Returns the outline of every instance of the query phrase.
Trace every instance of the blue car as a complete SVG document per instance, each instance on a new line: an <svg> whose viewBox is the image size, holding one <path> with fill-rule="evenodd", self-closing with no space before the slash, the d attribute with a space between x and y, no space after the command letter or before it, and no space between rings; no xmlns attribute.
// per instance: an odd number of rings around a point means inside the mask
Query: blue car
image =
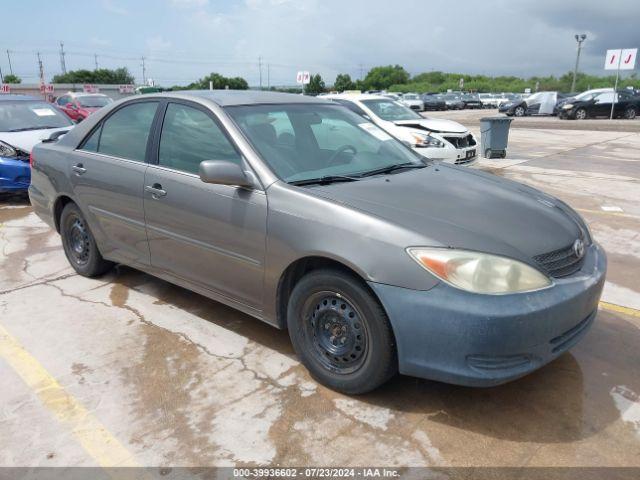
<svg viewBox="0 0 640 480"><path fill-rule="evenodd" d="M0 95L0 193L19 192L26 192L29 186L31 175L29 161L29 155L33 146L62 132L68 131L73 125L70 119L55 107L40 99L28 95Z"/></svg>

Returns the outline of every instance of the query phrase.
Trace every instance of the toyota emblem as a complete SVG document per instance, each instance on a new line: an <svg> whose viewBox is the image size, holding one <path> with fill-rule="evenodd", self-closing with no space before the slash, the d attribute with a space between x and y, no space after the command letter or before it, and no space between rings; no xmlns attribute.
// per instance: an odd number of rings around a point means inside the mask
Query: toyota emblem
<svg viewBox="0 0 640 480"><path fill-rule="evenodd" d="M573 251L576 256L578 259L582 258L585 252L584 244L582 240L578 239L574 242L573 247Z"/></svg>

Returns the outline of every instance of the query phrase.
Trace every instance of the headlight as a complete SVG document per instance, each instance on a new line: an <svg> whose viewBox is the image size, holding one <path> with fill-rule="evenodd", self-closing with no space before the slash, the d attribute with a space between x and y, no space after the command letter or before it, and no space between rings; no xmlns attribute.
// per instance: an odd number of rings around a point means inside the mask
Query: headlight
<svg viewBox="0 0 640 480"><path fill-rule="evenodd" d="M426 134L412 133L414 140L414 145L411 147L418 148L442 148L445 146L444 142L430 135Z"/></svg>
<svg viewBox="0 0 640 480"><path fill-rule="evenodd" d="M441 248L422 248L417 247L406 249L412 258L424 268L442 280L453 286L470 292L484 294L503 294L534 291L550 286L552 283L550 279L539 271L519 261L499 256L478 252Z"/></svg>
<svg viewBox="0 0 640 480"><path fill-rule="evenodd" d="M569 103L564 105L563 104L562 109L563 109L567 110L573 108L573 104Z"/></svg>
<svg viewBox="0 0 640 480"><path fill-rule="evenodd" d="M17 153L15 149L15 148L4 142L0 141L0 157L16 158L17 157Z"/></svg>

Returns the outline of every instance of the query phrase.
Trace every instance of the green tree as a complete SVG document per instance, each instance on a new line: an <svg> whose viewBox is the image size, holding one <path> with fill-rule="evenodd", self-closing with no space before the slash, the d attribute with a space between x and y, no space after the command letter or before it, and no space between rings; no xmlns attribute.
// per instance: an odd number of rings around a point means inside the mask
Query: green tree
<svg viewBox="0 0 640 480"><path fill-rule="evenodd" d="M82 70L69 71L65 74L55 75L52 80L53 83L84 83L107 84L134 84L134 78L130 73L127 68L110 69Z"/></svg>
<svg viewBox="0 0 640 480"><path fill-rule="evenodd" d="M347 90L351 90L355 89L356 85L352 80L349 74L338 74L334 83L333 87L336 91L341 92Z"/></svg>
<svg viewBox="0 0 640 480"><path fill-rule="evenodd" d="M238 77L226 77L217 73L212 72L212 73L188 85L185 89L209 89L211 84L213 89L221 89L244 90L249 88L248 84L245 79Z"/></svg>
<svg viewBox="0 0 640 480"><path fill-rule="evenodd" d="M305 85L304 92L308 94L316 95L325 91L325 84L320 74L314 74L316 75L311 75L309 84Z"/></svg>
<svg viewBox="0 0 640 480"><path fill-rule="evenodd" d="M8 74L4 76L4 83L13 84L20 84L22 80L21 79L21 78L16 75L12 74Z"/></svg>
<svg viewBox="0 0 640 480"><path fill-rule="evenodd" d="M364 86L368 89L387 89L392 85L405 84L409 81L410 77L409 73L404 68L399 65L389 65L387 66L380 66L372 68L367 74L363 82Z"/></svg>

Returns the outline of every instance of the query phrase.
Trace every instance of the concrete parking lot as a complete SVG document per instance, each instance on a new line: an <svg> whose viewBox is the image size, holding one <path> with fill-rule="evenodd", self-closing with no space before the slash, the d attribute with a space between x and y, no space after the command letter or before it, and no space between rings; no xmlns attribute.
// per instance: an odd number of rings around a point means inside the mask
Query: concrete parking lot
<svg viewBox="0 0 640 480"><path fill-rule="evenodd" d="M361 397L342 396L316 384L297 361L286 334L220 304L124 266L101 279L91 280L77 276L67 264L58 236L33 214L26 198L11 196L0 201L0 466L180 465L381 466L640 466L640 121L563 121L545 118L520 118L513 121L507 160L482 160L477 168L535 186L568 202L586 218L596 239L605 247L610 262L607 283L595 326L576 348L535 373L508 385L487 389L464 388L399 376L379 390ZM429 116L456 119L479 133L479 120L487 111L435 112Z"/></svg>

